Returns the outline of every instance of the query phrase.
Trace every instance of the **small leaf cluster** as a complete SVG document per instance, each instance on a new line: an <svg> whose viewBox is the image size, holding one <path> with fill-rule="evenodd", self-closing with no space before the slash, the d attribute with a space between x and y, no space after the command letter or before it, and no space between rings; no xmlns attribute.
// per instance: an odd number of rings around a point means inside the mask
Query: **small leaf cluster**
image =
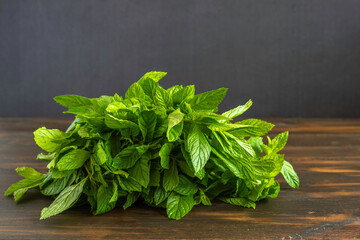
<svg viewBox="0 0 360 240"><path fill-rule="evenodd" d="M255 209L255 202L267 197L275 198L281 189L275 178L280 172L289 185L295 188L299 187L299 179L291 165L279 152L285 147L289 132L282 133L264 143L262 136L268 133L275 125L258 119L248 119L232 123L234 118L244 113L252 104L251 100L244 104L221 114L216 113L218 106L227 92L226 88L195 94L194 85L185 86L177 85L167 89L162 88L157 82L167 74L163 72L148 72L127 90L124 99L118 95L90 98L74 95L65 95L54 97L55 101L68 109L66 113L76 114L75 119L66 131L41 127L34 132L36 144L48 153L39 153L37 158L47 163L48 172L44 175L29 167L20 167L16 170L24 179L10 186L4 195L14 194L15 201L19 199L31 188L40 188L42 194L55 198L49 207L43 209L41 213L42 220L60 213L75 205L90 203L92 213L96 215L105 213L120 205L124 210L139 200L153 207L165 208L169 219L181 219L197 204L210 205L214 198L230 204Z"/></svg>

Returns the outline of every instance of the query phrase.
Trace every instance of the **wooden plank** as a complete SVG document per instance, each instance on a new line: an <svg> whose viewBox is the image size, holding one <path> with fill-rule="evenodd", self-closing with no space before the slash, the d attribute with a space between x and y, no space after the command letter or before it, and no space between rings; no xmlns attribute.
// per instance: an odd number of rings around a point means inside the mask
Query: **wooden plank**
<svg viewBox="0 0 360 240"><path fill-rule="evenodd" d="M16 204L11 197L0 197L0 238L27 239L127 239L168 239L172 238L185 239L201 238L208 239L299 239L303 238L320 239L346 239L360 238L360 121L356 119L267 119L277 125L272 136L282 131L291 131L288 144L284 151L287 160L293 164L301 179L301 187L297 190L292 189L285 184L283 178L279 177L282 189L277 199L266 199L258 203L256 210L237 207L215 201L213 206L196 206L186 217L178 221L167 220L165 210L151 208L139 203L125 211L118 208L104 215L92 216L87 206L73 208L58 216L43 221L39 220L41 209L49 205L52 200L43 196L36 190L30 191ZM13 169L18 166L31 166L45 173L46 164L34 159L41 150L34 144L32 132L37 128L43 126L65 130L72 119L8 118L0 118L0 191L4 192L10 184L20 179Z"/></svg>

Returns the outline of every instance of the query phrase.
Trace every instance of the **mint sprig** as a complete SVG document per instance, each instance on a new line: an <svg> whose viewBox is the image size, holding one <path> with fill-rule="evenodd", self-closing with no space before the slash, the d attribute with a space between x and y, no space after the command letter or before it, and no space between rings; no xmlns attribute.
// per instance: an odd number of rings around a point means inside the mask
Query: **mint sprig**
<svg viewBox="0 0 360 240"><path fill-rule="evenodd" d="M267 145L263 141L263 137L273 128L273 124L257 119L248 119L233 123L232 120L246 111L252 104L252 100L222 114L217 114L217 108L227 92L226 87L196 95L194 85L186 86L177 85L167 89L162 88L157 82L167 74L163 72L148 72L127 90L124 99L118 95L90 98L74 95L65 95L54 97L55 101L68 109L66 113L76 114L75 119L66 132L55 129L40 128L34 132L36 143L48 154L40 153L37 158L49 164L47 174L42 174L29 167L20 167L15 170L25 178L9 187L5 195L14 194L15 201L19 199L31 188L40 188L42 194L56 198L52 204L41 211L41 220L56 215L77 204L89 202L93 215L104 214L119 205L126 209L139 199L150 206L166 208L169 219L181 219L197 204L211 205L211 200L218 199L229 204L251 208L255 208L255 202L266 197L276 197L280 189L279 183L274 179L280 172L291 187L298 188L299 179L290 163L284 160L284 155L277 153L285 147L289 132L281 133L273 139L267 138Z"/></svg>

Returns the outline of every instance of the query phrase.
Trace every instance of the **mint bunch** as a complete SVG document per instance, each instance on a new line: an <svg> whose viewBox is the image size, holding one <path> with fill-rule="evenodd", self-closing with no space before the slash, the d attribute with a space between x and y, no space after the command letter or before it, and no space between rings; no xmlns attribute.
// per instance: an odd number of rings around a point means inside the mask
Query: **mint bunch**
<svg viewBox="0 0 360 240"><path fill-rule="evenodd" d="M96 215L105 213L118 206L126 209L139 199L150 206L165 208L170 219L181 219L197 204L211 205L211 200L216 199L238 206L255 208L255 202L267 197L276 198L280 189L279 183L274 179L281 172L289 185L295 188L299 187L299 180L290 163L284 160L284 154L277 154L285 146L288 136L288 132L281 133L273 139L267 138L267 145L263 141L262 136L268 133L275 125L261 120L249 119L233 123L230 121L243 113L252 105L252 101L221 114L217 114L217 106L223 99L228 89L223 88L195 95L195 89L193 85L186 86L176 85L168 89L162 88L157 82L167 74L163 72L148 72L127 90L124 99L118 95L95 98L87 98L75 95L64 95L55 97L55 101L68 109L65 113L76 114L75 120L65 132L55 129L40 128L34 132L36 143L48 154L40 153L37 158L48 163L48 171L45 175L29 167L20 167L16 170L24 179L10 186L4 195L14 194L15 201L19 199L31 188L40 188L42 194L55 198L50 206L41 211L41 220L63 212L76 204L90 204L92 213Z"/></svg>

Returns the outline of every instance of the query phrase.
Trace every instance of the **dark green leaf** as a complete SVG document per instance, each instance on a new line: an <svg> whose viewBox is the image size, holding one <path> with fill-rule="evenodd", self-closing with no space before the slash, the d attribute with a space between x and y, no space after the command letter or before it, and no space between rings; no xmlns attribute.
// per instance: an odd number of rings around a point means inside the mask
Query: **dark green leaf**
<svg viewBox="0 0 360 240"><path fill-rule="evenodd" d="M172 191L179 183L178 168L177 170L176 162L174 161L170 161L169 169L167 169L164 171L163 180L163 186L166 192L167 191Z"/></svg>

